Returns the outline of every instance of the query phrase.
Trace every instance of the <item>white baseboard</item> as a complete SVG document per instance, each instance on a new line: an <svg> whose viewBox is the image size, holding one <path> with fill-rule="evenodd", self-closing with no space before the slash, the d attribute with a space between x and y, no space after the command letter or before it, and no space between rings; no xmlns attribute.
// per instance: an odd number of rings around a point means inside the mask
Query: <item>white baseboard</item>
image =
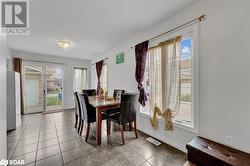
<svg viewBox="0 0 250 166"><path fill-rule="evenodd" d="M139 130L151 136L152 137L157 139L175 148L180 150L181 151L185 153L187 153L186 146L187 145L183 145L176 142L172 140L163 139L159 137L156 136L148 130L140 126L140 128L138 125L138 130Z"/></svg>
<svg viewBox="0 0 250 166"><path fill-rule="evenodd" d="M67 106L63 107L63 110L70 110L75 109L75 106Z"/></svg>

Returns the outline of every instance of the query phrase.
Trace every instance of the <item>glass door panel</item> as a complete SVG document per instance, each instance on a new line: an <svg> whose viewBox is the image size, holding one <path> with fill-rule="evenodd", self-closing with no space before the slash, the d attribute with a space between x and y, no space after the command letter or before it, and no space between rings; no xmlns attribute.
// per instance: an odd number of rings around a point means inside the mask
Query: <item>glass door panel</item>
<svg viewBox="0 0 250 166"><path fill-rule="evenodd" d="M45 103L46 111L51 110L60 109L62 105L63 95L62 90L63 92L63 70L61 66L56 66L47 66L45 67L46 73L45 79L46 77L45 84L45 96L46 105Z"/></svg>
<svg viewBox="0 0 250 166"><path fill-rule="evenodd" d="M62 108L63 98L63 65L43 63L43 62L24 61L23 66L23 80L24 102L24 114L39 113L45 111L60 109Z"/></svg>
<svg viewBox="0 0 250 166"><path fill-rule="evenodd" d="M26 114L42 112L43 110L43 97L44 93L43 88L43 67L39 66L34 66L28 65L30 66L24 66L24 113Z"/></svg>

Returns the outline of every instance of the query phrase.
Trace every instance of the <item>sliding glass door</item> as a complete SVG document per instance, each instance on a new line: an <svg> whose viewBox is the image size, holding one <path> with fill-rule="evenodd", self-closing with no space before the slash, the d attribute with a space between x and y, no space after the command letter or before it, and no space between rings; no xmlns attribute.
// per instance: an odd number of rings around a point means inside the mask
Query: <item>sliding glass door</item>
<svg viewBox="0 0 250 166"><path fill-rule="evenodd" d="M40 112L54 110L62 108L63 98L63 65L53 64L49 64L45 63L28 61L24 61L23 68L23 78L24 100L24 114L38 113Z"/></svg>
<svg viewBox="0 0 250 166"><path fill-rule="evenodd" d="M24 73L23 78L24 98L24 113L26 114L42 112L43 110L44 104L44 99L43 95L44 91L43 82L43 76L44 70L43 66L35 65L34 66L30 64L28 65L24 65L23 69Z"/></svg>
<svg viewBox="0 0 250 166"><path fill-rule="evenodd" d="M45 66L46 75L45 84L45 106L47 111L52 110L59 109L62 107L63 93L62 95L63 91L63 70L61 66L55 66L51 65L53 66Z"/></svg>

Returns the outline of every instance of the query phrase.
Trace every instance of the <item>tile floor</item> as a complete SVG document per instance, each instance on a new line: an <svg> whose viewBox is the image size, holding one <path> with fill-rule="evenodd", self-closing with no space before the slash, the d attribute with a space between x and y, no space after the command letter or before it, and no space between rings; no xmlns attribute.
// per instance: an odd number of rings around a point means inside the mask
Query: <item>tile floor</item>
<svg viewBox="0 0 250 166"><path fill-rule="evenodd" d="M22 117L22 125L16 130L8 133L8 157L11 159L20 159L25 160L25 165L32 166L59 166L63 165L72 166L102 166L150 166L182 166L185 161L185 154L174 148L165 144L158 145L157 147L146 141L147 135L139 131L139 138L135 139L134 132L129 131L125 132L125 145L120 145L120 133L118 130L118 126L114 125L112 127L112 131L111 136L106 137L105 121L103 121L102 143L101 147L96 145L95 130L95 126L91 124L91 130L88 142L85 142L85 128L83 132L83 136L79 136L74 127L74 115L73 111L67 111L45 115L41 114L26 115Z"/></svg>

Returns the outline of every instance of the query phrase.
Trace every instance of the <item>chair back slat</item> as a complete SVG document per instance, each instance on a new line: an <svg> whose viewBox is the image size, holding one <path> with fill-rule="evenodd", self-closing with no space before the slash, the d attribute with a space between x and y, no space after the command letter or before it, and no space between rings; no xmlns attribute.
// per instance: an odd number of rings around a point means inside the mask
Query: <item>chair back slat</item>
<svg viewBox="0 0 250 166"><path fill-rule="evenodd" d="M83 93L85 93L89 96L94 96L98 93L96 93L96 89L85 89L84 88Z"/></svg>
<svg viewBox="0 0 250 166"><path fill-rule="evenodd" d="M126 92L124 91L126 90L114 89L113 96L113 98L116 98L118 94L120 95Z"/></svg>
<svg viewBox="0 0 250 166"><path fill-rule="evenodd" d="M138 94L134 93L123 93L121 96L120 114L120 122L123 124L125 124L136 120L136 113L139 107L138 98Z"/></svg>
<svg viewBox="0 0 250 166"><path fill-rule="evenodd" d="M78 93L76 92L73 93L74 98L75 108L75 114L79 115L79 117L81 112L80 109L81 109L80 106L80 102L78 97Z"/></svg>
<svg viewBox="0 0 250 166"><path fill-rule="evenodd" d="M88 121L88 113L87 109L86 94L84 93L80 93L79 95L78 93L80 103L81 111L81 119L85 121Z"/></svg>

